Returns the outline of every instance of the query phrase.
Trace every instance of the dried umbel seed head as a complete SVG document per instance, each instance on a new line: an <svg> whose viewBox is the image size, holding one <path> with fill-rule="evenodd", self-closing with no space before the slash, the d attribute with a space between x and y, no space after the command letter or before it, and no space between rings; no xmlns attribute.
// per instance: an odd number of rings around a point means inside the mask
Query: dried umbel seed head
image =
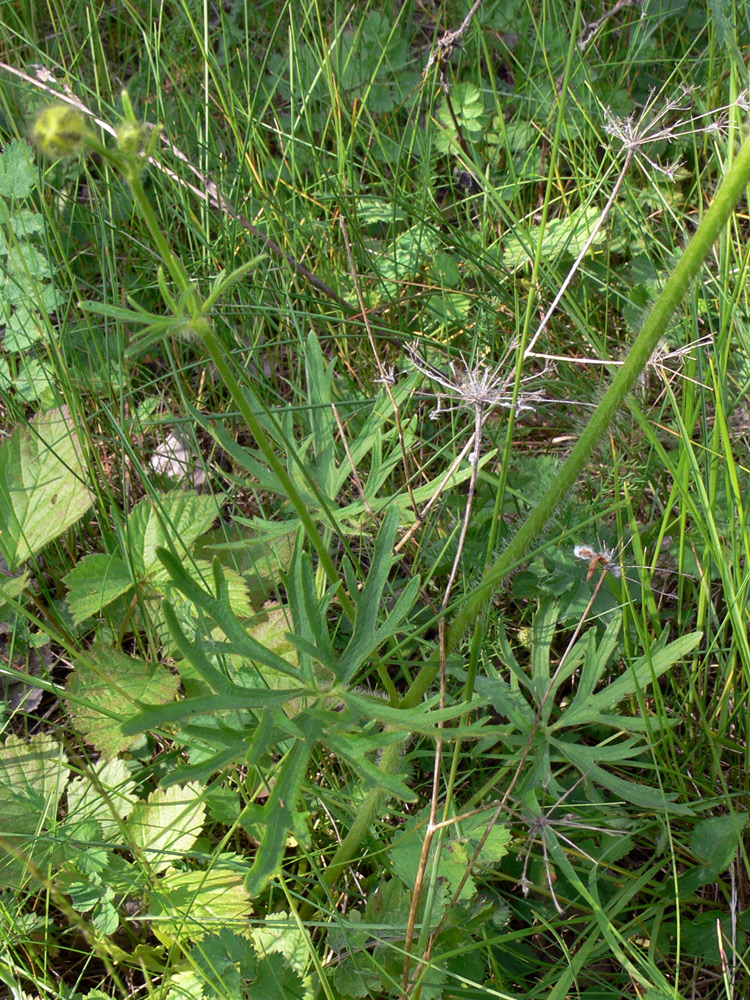
<svg viewBox="0 0 750 1000"><path fill-rule="evenodd" d="M53 158L60 158L72 155L80 150L84 144L86 133L86 127L82 114L76 109L64 104L55 104L40 112L34 121L31 130L32 141L44 155Z"/></svg>
<svg viewBox="0 0 750 1000"><path fill-rule="evenodd" d="M617 560L616 550L603 547L600 542L599 550L590 545L584 544L574 546L574 556L579 559L587 560L589 564L587 582L591 580L598 567L618 579L622 574L621 568Z"/></svg>

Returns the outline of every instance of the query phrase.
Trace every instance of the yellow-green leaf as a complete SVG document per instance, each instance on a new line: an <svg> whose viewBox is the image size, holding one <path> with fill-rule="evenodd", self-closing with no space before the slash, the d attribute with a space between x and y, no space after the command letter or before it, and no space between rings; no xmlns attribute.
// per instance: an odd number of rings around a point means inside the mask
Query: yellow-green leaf
<svg viewBox="0 0 750 1000"><path fill-rule="evenodd" d="M209 871L168 872L150 895L149 916L154 934L169 947L177 940L200 940L207 934L229 928L241 933L247 929L251 906L249 898L244 888L242 873L217 868Z"/></svg>
<svg viewBox="0 0 750 1000"><path fill-rule="evenodd" d="M27 559L81 518L91 505L92 500L87 486L82 447L67 406L38 414L29 425L17 428L0 448L0 551L12 569Z"/></svg>
<svg viewBox="0 0 750 1000"><path fill-rule="evenodd" d="M86 658L79 660L67 683L67 702L69 710L78 728L105 757L112 757L134 743L139 737L123 735L121 723L138 715L140 710L136 702L141 701L152 705L169 703L175 699L180 680L161 663L150 663L99 644L88 651Z"/></svg>
<svg viewBox="0 0 750 1000"><path fill-rule="evenodd" d="M166 789L159 788L150 794L147 800L138 802L131 815L128 824L129 837L134 850L156 872L165 871L191 849L201 832L205 818L205 807L200 786L194 782L182 786L174 785Z"/></svg>

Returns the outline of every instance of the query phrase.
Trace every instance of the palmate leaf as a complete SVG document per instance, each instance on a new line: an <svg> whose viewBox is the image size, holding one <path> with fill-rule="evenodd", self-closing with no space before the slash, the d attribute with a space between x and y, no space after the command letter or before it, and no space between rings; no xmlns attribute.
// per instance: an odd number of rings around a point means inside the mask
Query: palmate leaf
<svg viewBox="0 0 750 1000"><path fill-rule="evenodd" d="M195 606L171 580L162 565L150 575L146 585L146 603L157 634L165 652L170 655L174 652L173 642L174 634L166 616L167 605L193 642L204 628ZM222 567L222 573L226 599L233 614L245 619L253 613L244 579L232 567ZM213 563L203 559L187 558L182 563L183 571L200 587L209 586L213 578Z"/></svg>
<svg viewBox="0 0 750 1000"><path fill-rule="evenodd" d="M445 99L438 109L437 118L440 126L435 139L435 147L441 152L449 152L460 153L461 149L456 132L456 122L471 140L478 137L489 118L485 111L484 101L481 90L474 84L464 82L452 88L450 109Z"/></svg>
<svg viewBox="0 0 750 1000"><path fill-rule="evenodd" d="M278 773L270 795L264 806L250 805L243 810L242 823L247 824L259 823L266 826L251 870L246 877L246 887L251 896L259 894L269 880L279 869L286 846L287 836L290 830L297 830L300 824L297 814L297 808L315 740L313 736L296 740L287 754Z"/></svg>
<svg viewBox="0 0 750 1000"><path fill-rule="evenodd" d="M347 534L357 533L364 521L370 524L372 513L379 514L397 506L401 514L402 523L411 524L415 518L410 495L402 490L387 496L377 495L392 468L400 461L400 454L397 450L388 455L382 467L371 469L366 485L367 505L361 498L343 507L329 501L325 510L316 497L304 491L307 502L317 517L335 526L337 530ZM261 484L262 488L286 498L286 491L272 473L246 449L241 447L227 431L218 425L205 427L226 451ZM414 500L418 505L431 499L439 488L443 487L444 473L413 490ZM269 522L259 518L245 518L237 516L236 521L251 528L260 535L269 531ZM450 487L459 486L471 477L472 469L468 462L456 469L450 480ZM296 529L299 523L298 518L291 516L277 529L285 534ZM496 451L490 450L482 455L479 462L480 468L493 461ZM373 449L378 443L378 436L374 431L371 443ZM403 382L413 383L418 379L410 377ZM356 441L352 449L353 455L357 449ZM347 460L346 470L348 476L350 467Z"/></svg>
<svg viewBox="0 0 750 1000"><path fill-rule="evenodd" d="M235 743L198 764L179 767L165 775L161 782L161 787L166 788L187 782L195 782L206 784L212 776L229 765L237 761L243 761L247 750L247 744L238 738Z"/></svg>
<svg viewBox="0 0 750 1000"><path fill-rule="evenodd" d="M323 664L335 677L337 672L337 657L330 638L327 612L335 591L332 587L325 593L319 596L310 557L303 549L303 538L299 533L289 571L283 576L294 627L288 638L301 654L299 658L302 675L312 682L314 678L314 670L311 660Z"/></svg>
<svg viewBox="0 0 750 1000"><path fill-rule="evenodd" d="M588 671L585 667L581 676L581 683L572 702L556 722L551 725L551 731L593 722L599 722L602 715L609 712L624 700L639 691L646 690L650 685L695 648L703 634L696 632L684 635L667 645L660 643L646 655L642 656L617 678L597 693L593 693L593 688L601 675L600 664L591 670L591 679L587 678ZM623 718L620 723L626 728L630 720ZM608 651L599 646L599 658Z"/></svg>
<svg viewBox="0 0 750 1000"><path fill-rule="evenodd" d="M416 600L420 584L419 578L415 576L409 581L382 625L378 626L385 590L394 560L393 549L399 522L399 512L395 507L388 510L378 535L368 575L361 591L351 565L346 564L347 584L355 605L354 625L351 638L340 657L335 653L329 629L327 610L334 593L333 589L320 597L317 592L310 558L303 550L299 541L285 582L294 623L294 632L289 634L289 640L302 653L301 664L306 675L310 675L309 661L316 661L342 683L348 683L360 667L388 637L396 632Z"/></svg>
<svg viewBox="0 0 750 1000"><path fill-rule="evenodd" d="M369 464L365 489L369 504L379 503L378 510L383 510L400 499L400 494L379 500L378 494L393 468L402 460L396 429L390 420L391 405L385 392L374 399L364 422L353 429L348 456L338 445L332 465L324 434L326 423L316 423L315 437L304 432L299 444L293 427L282 427L265 412L261 402L248 392L252 405L268 434L288 455L287 466L311 511L341 530L351 530L344 521L350 508L340 508L338 497L340 490L350 477L352 461L358 468ZM244 470L266 490L287 499L287 488L268 467L260 454L238 444L235 438L219 421L209 420L197 410L188 407L188 413L196 423L204 428L234 460L239 468ZM415 372L393 387L392 392L397 404L406 400L421 376ZM316 466L311 457L317 447L326 452L325 472L306 478L306 474ZM250 520L239 517L237 523L255 525L260 536L269 530L269 523L258 519ZM358 519L370 515L361 499L351 507ZM338 428L328 422L330 444L337 444ZM322 396L320 380L328 379L327 375L319 374L316 378L317 392ZM298 521L292 516L284 531L294 530ZM412 434L407 423L404 428L407 448ZM379 454L385 442L389 447L384 458ZM401 504L408 509L409 497ZM365 459L371 453L372 457L369 463Z"/></svg>
<svg viewBox="0 0 750 1000"><path fill-rule="evenodd" d="M255 978L257 963L257 956L253 946L247 938L227 928L222 928L218 932L208 935L192 949L191 956L195 965L200 971L208 987L219 997L224 993L230 996L237 997L242 996L241 981Z"/></svg>
<svg viewBox="0 0 750 1000"><path fill-rule="evenodd" d="M363 741L355 734L327 732L325 740L326 746L348 763L365 781L369 788L379 788L404 801L413 802L418 800L418 796L407 784L403 775L389 773L373 764L365 754L367 747L362 745ZM386 743L403 742L403 734L393 733L386 738L382 733L377 741L376 751L382 750Z"/></svg>
<svg viewBox="0 0 750 1000"><path fill-rule="evenodd" d="M223 569L218 561L214 559L213 568L216 596L197 584L185 570L179 559L166 549L158 549L158 557L166 569L175 587L208 616L224 633L231 644L231 652L284 674L299 679L299 669L252 638L237 617L231 605Z"/></svg>
<svg viewBox="0 0 750 1000"><path fill-rule="evenodd" d="M668 644L665 637L608 683L601 683L611 670L620 639L621 617L613 618L599 639L596 628L589 629L569 652L561 669L553 668L551 653L558 617L554 600L542 600L531 627L532 650L530 676L519 664L506 640L502 657L511 677L508 681L501 673L491 678L477 678L476 692L490 699L495 709L507 717L506 739L525 741L535 729L536 749L533 767L526 779L539 785L552 781L552 756L561 757L582 773L583 778L644 809L691 815L691 808L673 802L660 791L612 772L611 768L643 772L642 757L647 747L641 735L627 738L627 734L640 734L660 727L662 719L645 719L631 713L616 713L617 706L650 687L662 675L691 652L700 641L701 633L687 634ZM561 708L557 690L575 674L578 678L571 701ZM601 727L608 727L619 733L617 737L594 742ZM591 743L587 742L586 728L591 728Z"/></svg>
<svg viewBox="0 0 750 1000"><path fill-rule="evenodd" d="M91 506L92 500L87 486L82 447L67 406L38 414L28 426L17 428L0 448L0 551L12 570L80 519Z"/></svg>
<svg viewBox="0 0 750 1000"><path fill-rule="evenodd" d="M235 687L226 675L215 666L204 650L202 642L192 642L188 640L169 602L164 602L162 610L163 616L178 650L183 656L195 669L200 677L212 692L233 696Z"/></svg>
<svg viewBox="0 0 750 1000"><path fill-rule="evenodd" d="M302 978L298 972L288 966L281 954L271 954L260 961L253 981L245 984L245 989L248 1000L297 1000L305 994Z"/></svg>
<svg viewBox="0 0 750 1000"><path fill-rule="evenodd" d="M551 744L578 769L585 779L612 792L617 798L635 805L658 813L666 811L675 815L694 816L693 808L673 801L674 796L663 793L660 789L625 779L598 765L597 761L602 759L601 748L577 745L568 740L551 739ZM635 766L632 758L642 755L643 747L630 751L631 766ZM642 774L642 767L639 767L637 773Z"/></svg>
<svg viewBox="0 0 750 1000"><path fill-rule="evenodd" d="M141 732L161 728L168 725L185 723L194 719L196 716L242 708L251 709L278 706L292 698L300 697L300 689L273 690L244 688L238 686L231 692L214 695L204 695L183 699L174 703L153 706L144 704L139 705L140 710L130 719L118 725L125 737L132 737Z"/></svg>
<svg viewBox="0 0 750 1000"><path fill-rule="evenodd" d="M369 572L364 586L360 593L353 580L349 579L349 590L357 604L353 634L342 656L337 673L342 681L349 681L364 662L384 640L395 632L416 600L421 580L416 576L411 579L383 624L378 629L377 622L382 603L383 594L394 561L393 550L399 522L399 513L396 507L389 509L378 534Z"/></svg>
<svg viewBox="0 0 750 1000"><path fill-rule="evenodd" d="M437 853L439 838L433 839L427 870L435 871L439 879L447 884L447 892L451 894L463 878L467 865L493 817L495 810L489 809L471 817L459 824L451 826L439 857ZM405 828L396 834L387 852L394 871L409 890L413 889L419 868L429 810L423 810L406 822ZM497 823L492 829L482 848L478 859L481 865L492 865L500 862L507 853L512 836L511 831ZM476 891L476 885L470 877L464 885L461 894L461 899L469 899Z"/></svg>
<svg viewBox="0 0 750 1000"><path fill-rule="evenodd" d="M244 766L254 766L281 741L300 734L296 726L291 733L284 714L265 708L255 714L254 719L244 720L242 713L236 711L229 717L228 713L203 716L197 722L183 725L182 732L185 744L189 746L191 763L186 766L179 766L161 778L161 787L168 787L173 784L194 781L204 784L221 769L232 763L241 761Z"/></svg>
<svg viewBox="0 0 750 1000"><path fill-rule="evenodd" d="M402 732L418 733L434 736L439 732L443 739L464 739L479 738L487 735L483 719L476 719L469 725L438 730L439 723L449 721L465 713L474 712L485 704L484 699L478 699L470 703L463 702L443 709L433 707L439 702L439 696L427 699L419 705L412 708L397 708L378 698L369 698L351 691L339 691L338 696L346 704L356 709L363 717L376 720Z"/></svg>

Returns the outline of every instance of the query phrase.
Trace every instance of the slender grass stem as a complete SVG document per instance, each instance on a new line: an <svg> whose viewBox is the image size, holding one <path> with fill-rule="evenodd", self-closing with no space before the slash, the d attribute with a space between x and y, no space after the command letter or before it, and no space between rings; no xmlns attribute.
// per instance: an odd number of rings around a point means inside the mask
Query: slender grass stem
<svg viewBox="0 0 750 1000"><path fill-rule="evenodd" d="M750 182L750 138L744 143L697 229L666 283L623 364L554 481L502 554L462 605L449 631L448 640L451 649L456 646L497 587L520 561L528 547L544 528L556 507L575 485L604 435L615 413L624 402L657 346L670 320L716 240L726 225L738 201Z"/></svg>

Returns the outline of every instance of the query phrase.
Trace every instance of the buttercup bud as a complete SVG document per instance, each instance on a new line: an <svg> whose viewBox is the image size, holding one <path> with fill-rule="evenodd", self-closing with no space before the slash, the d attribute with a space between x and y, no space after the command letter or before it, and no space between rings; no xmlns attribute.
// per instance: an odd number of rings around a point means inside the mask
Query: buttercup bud
<svg viewBox="0 0 750 1000"><path fill-rule="evenodd" d="M117 134L117 144L119 149L128 156L141 153L145 150L147 143L147 136L146 131L143 125L131 122L124 122L119 128Z"/></svg>
<svg viewBox="0 0 750 1000"><path fill-rule="evenodd" d="M69 106L57 103L40 112L32 125L31 136L34 143L44 155L53 158L59 158L72 155L82 147L86 132L85 122L80 112Z"/></svg>

